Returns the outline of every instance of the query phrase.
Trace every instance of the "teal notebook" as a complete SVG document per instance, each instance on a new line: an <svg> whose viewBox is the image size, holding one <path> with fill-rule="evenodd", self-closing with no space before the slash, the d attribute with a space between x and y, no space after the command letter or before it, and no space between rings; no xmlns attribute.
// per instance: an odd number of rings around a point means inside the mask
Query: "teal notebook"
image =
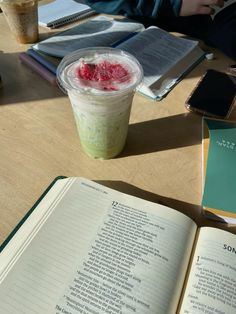
<svg viewBox="0 0 236 314"><path fill-rule="evenodd" d="M209 135L209 139L208 154L206 162L205 175L204 191L202 200L202 204L205 209L209 210L212 214L217 216L215 218L219 217L226 221L232 222L236 221L236 122L234 122L204 118L205 127L208 129Z"/></svg>

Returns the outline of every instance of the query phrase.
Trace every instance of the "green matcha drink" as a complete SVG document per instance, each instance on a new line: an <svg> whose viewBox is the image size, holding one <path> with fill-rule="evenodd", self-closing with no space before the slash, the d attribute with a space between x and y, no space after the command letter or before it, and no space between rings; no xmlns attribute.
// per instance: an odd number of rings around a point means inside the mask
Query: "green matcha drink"
<svg viewBox="0 0 236 314"><path fill-rule="evenodd" d="M122 150L125 144L127 135L131 106L136 86L141 82L143 75L142 69L139 63L134 57L127 53L118 49L108 48L87 48L78 50L71 54L66 56L59 65L57 75L59 83L67 92L72 106L81 144L85 152L93 158L106 159L112 158L118 155Z"/></svg>

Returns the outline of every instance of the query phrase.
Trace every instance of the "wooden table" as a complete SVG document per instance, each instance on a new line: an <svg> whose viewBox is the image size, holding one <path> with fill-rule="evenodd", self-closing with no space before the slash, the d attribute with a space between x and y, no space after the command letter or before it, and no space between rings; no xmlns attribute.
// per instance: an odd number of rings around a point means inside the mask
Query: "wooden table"
<svg viewBox="0 0 236 314"><path fill-rule="evenodd" d="M0 75L2 76L3 86L0 91L0 241L1 243L55 177L60 175L69 176L83 176L120 190L155 202L159 202L181 211L196 219L198 223L216 225L214 222L206 222L201 215L202 171L201 156L202 152L201 141L201 117L187 112L184 105L186 99L200 77L208 67L224 71L232 61L218 51L214 51L215 57L213 61L204 61L198 66L171 91L167 97L160 102L153 101L137 94L134 98L130 121L130 125L126 147L121 155L114 159L102 161L91 159L81 149L80 144L69 100L58 88L52 86L20 62L18 54L26 50L28 45L19 44L13 39L2 13L0 13ZM40 28L40 40L48 36L49 30ZM236 233L236 228L219 222L219 228L227 228ZM236 116L233 111L232 118Z"/></svg>

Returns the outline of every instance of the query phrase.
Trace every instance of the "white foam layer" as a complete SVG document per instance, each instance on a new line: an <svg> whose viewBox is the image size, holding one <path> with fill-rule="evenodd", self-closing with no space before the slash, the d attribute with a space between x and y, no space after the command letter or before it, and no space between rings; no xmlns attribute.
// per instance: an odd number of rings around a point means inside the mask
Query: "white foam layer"
<svg viewBox="0 0 236 314"><path fill-rule="evenodd" d="M134 86L136 87L136 83L139 79L140 75L140 69L137 63L131 59L130 59L125 56L120 56L107 53L100 54L95 52L92 56L86 57L82 57L78 60L66 66L62 73L62 80L67 83L67 85L74 89L82 90L87 93L88 92L93 94L108 93L112 93L118 91L126 90ZM121 79L120 78L107 81L91 80L85 80L80 78L78 74L78 70L84 63L89 64L96 65L104 63L105 61L111 64L119 64L128 72L127 76ZM114 86L114 90L105 89L110 86Z"/></svg>

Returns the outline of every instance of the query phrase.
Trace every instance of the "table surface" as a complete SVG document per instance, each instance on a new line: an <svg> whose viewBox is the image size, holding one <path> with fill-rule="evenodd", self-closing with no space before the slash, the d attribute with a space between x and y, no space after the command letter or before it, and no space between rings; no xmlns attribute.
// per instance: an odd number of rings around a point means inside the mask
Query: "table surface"
<svg viewBox="0 0 236 314"><path fill-rule="evenodd" d="M25 51L30 45L18 44L12 36L3 14L0 12L0 74L2 78L2 87L0 91L0 242L2 242L55 177L60 175L69 176L82 176L119 190L142 198L169 206L186 214L196 220L199 225L213 225L236 233L236 227L225 224L206 220L202 215L201 207L202 181L202 154L201 117L187 112L185 105L185 101L201 76L209 68L225 71L228 66L234 62L218 51L211 49L216 57L211 61L205 60L195 68L170 92L166 98L159 102L148 99L138 93L134 97L130 120L130 124L126 146L121 155L114 159L101 161L90 158L82 151L69 100L58 88L51 85L20 62L18 54ZM40 28L40 40L44 39L53 32L59 31ZM236 112L233 111L231 118L236 118Z"/></svg>

